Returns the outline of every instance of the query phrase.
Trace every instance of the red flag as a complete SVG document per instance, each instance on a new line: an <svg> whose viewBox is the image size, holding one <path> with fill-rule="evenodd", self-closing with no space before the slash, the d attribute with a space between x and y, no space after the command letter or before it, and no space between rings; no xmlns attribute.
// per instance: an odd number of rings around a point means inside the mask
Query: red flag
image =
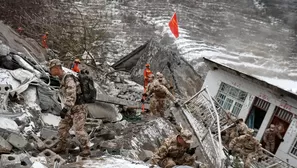
<svg viewBox="0 0 297 168"><path fill-rule="evenodd" d="M169 26L171 31L177 39L179 36L178 27L178 23L176 14L175 12L169 23Z"/></svg>

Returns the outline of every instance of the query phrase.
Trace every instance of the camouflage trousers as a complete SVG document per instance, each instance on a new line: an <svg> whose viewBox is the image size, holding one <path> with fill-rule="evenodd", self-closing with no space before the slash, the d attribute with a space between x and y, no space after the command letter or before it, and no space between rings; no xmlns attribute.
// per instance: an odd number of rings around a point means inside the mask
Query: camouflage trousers
<svg viewBox="0 0 297 168"><path fill-rule="evenodd" d="M157 115L156 104L156 99L153 97L151 97L150 100L150 111L153 115Z"/></svg>
<svg viewBox="0 0 297 168"><path fill-rule="evenodd" d="M194 156L188 155L190 154L185 153L182 157L178 158L173 158L167 157L159 162L159 166L163 168L171 168L175 166L176 165L184 165L193 166L193 165L195 161L195 160Z"/></svg>
<svg viewBox="0 0 297 168"><path fill-rule="evenodd" d="M153 115L155 115L163 117L165 116L165 108L166 110L165 105L166 99L162 99L153 97L150 100L150 110Z"/></svg>
<svg viewBox="0 0 297 168"><path fill-rule="evenodd" d="M87 133L84 128L85 123L86 119L86 106L84 105L76 105L71 109L71 113L68 112L64 119L61 120L58 127L58 131L59 139L61 143L66 145L68 136L69 136L69 131L73 125L74 128L75 134L75 135L80 143L81 147L84 148L88 148L88 146L89 138Z"/></svg>
<svg viewBox="0 0 297 168"><path fill-rule="evenodd" d="M269 142L265 142L265 149L273 153L275 149L275 141L267 141Z"/></svg>

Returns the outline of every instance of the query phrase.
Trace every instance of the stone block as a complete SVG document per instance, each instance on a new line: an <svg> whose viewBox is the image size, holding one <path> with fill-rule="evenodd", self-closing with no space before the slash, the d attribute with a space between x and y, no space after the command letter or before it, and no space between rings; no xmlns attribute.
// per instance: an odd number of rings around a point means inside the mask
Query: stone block
<svg viewBox="0 0 297 168"><path fill-rule="evenodd" d="M142 150L139 155L139 159L145 162L149 160L153 155L153 152L148 150Z"/></svg>
<svg viewBox="0 0 297 168"><path fill-rule="evenodd" d="M55 136L52 136L50 137L44 141L45 147L45 148L50 149L54 147L59 141L59 138Z"/></svg>
<svg viewBox="0 0 297 168"><path fill-rule="evenodd" d="M1 157L1 168L21 168L21 164L20 157L17 155L12 155L2 154Z"/></svg>
<svg viewBox="0 0 297 168"><path fill-rule="evenodd" d="M103 141L104 142L100 143L100 149L104 151L106 151L110 154L115 155L120 155L120 149L121 149L117 143L113 142Z"/></svg>
<svg viewBox="0 0 297 168"><path fill-rule="evenodd" d="M12 148L12 147L5 139L0 136L0 154L6 153L10 153L10 152Z"/></svg>
<svg viewBox="0 0 297 168"><path fill-rule="evenodd" d="M19 149L21 149L25 148L28 143L28 142L25 138L25 137L20 134L16 134L12 133L13 134L10 134L7 140L11 145Z"/></svg>
<svg viewBox="0 0 297 168"><path fill-rule="evenodd" d="M34 134L31 134L31 135L37 143L37 148L40 150L44 150L45 146L44 142L38 137Z"/></svg>
<svg viewBox="0 0 297 168"><path fill-rule="evenodd" d="M44 139L47 139L53 136L57 136L58 132L58 131L48 128L42 128L40 133L40 137Z"/></svg>
<svg viewBox="0 0 297 168"><path fill-rule="evenodd" d="M96 137L101 138L103 138L105 140L109 140L114 139L116 134L115 131L104 129L103 131L102 129L100 133L96 135Z"/></svg>
<svg viewBox="0 0 297 168"><path fill-rule="evenodd" d="M66 162L62 157L58 155L54 152L48 149L45 150L38 155L40 156L42 156L46 157L47 162L49 165L53 165L55 161L58 161L60 164L61 165L65 163Z"/></svg>
<svg viewBox="0 0 297 168"><path fill-rule="evenodd" d="M24 155L25 156L20 156L21 166L21 168L30 168L31 167L33 163L31 161L29 157Z"/></svg>

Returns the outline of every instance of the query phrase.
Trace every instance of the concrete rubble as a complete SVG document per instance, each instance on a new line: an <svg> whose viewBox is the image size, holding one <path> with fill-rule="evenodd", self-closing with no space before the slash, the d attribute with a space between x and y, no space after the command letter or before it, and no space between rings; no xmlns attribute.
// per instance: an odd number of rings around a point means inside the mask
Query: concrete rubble
<svg viewBox="0 0 297 168"><path fill-rule="evenodd" d="M10 44L5 43L0 40L0 58L7 57L7 54L16 60L19 67L5 67L0 64L0 87L6 91L0 90L0 98L2 106L0 108L0 142L1 166L4 168L24 168L29 167L33 168L52 167L56 164L63 164L71 166L71 163L76 162L79 151L79 144L71 129L70 132L71 136L68 139L67 153L63 154L56 154L51 149L56 146L59 140L57 135L58 131L57 127L60 120L59 114L61 106L58 100L58 81L53 78L49 78L48 70L44 64L39 63L32 61L27 61L31 58L44 61L44 57L37 59L38 53L35 52L34 56L27 53L10 53L9 51L18 49L17 45L13 50L9 46ZM85 128L90 137L91 151L91 158L101 157L108 162L111 160L124 164L130 164L129 158L133 160L131 164L135 164L137 159L142 161L137 165L140 167L148 167L149 164L143 163L148 161L152 156L154 151L159 147L163 140L173 134L177 133L176 126L166 119L154 117L142 112L142 103L140 102L144 87L132 81L133 76L128 73L115 71L109 66L102 64L106 74L100 74L88 67L86 67L94 78L97 91L97 102L92 104L87 104L89 114L86 120ZM145 111L149 109L149 104L144 104ZM65 71L70 72L70 70L65 68ZM193 78L194 81L199 79Z"/></svg>

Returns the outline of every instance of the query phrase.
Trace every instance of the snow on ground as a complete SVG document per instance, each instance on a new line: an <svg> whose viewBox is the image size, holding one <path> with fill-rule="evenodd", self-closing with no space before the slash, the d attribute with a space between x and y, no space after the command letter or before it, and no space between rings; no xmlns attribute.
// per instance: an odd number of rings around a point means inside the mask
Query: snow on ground
<svg viewBox="0 0 297 168"><path fill-rule="evenodd" d="M115 157L102 157L98 159L82 161L84 162L80 163L79 162L79 167L82 168L93 168L97 167L108 168L149 168L149 165L142 162L138 161L127 160L119 157L118 158L114 156Z"/></svg>

